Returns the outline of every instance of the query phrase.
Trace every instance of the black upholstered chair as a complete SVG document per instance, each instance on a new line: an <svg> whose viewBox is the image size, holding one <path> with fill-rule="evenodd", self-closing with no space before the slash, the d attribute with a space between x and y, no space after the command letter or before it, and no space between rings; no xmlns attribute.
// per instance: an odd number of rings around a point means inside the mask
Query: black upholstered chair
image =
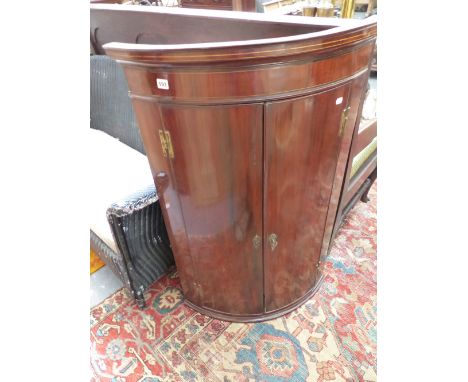
<svg viewBox="0 0 468 382"><path fill-rule="evenodd" d="M93 199L91 201L90 243L93 250L117 275L132 294L140 308L145 307L144 291L148 286L168 271L175 264L156 192L129 97L127 84L122 70L115 61L106 56L90 56L91 92L90 119L91 128L88 155L92 156L91 161L90 176Z"/></svg>

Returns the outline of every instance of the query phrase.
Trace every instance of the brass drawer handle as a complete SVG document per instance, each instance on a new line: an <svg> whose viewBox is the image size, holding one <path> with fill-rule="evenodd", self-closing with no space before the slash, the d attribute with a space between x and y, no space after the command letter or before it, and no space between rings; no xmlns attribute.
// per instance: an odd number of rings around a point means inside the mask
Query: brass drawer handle
<svg viewBox="0 0 468 382"><path fill-rule="evenodd" d="M268 239L272 252L277 247L278 243L278 238L276 234L274 233L273 233L269 235Z"/></svg>

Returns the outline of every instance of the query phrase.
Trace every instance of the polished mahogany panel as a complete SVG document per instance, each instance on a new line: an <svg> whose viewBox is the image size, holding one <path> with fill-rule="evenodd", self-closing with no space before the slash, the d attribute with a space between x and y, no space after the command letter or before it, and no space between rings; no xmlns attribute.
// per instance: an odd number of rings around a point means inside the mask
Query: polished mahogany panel
<svg viewBox="0 0 468 382"><path fill-rule="evenodd" d="M194 304L215 310L231 312L235 314L251 314L262 310L263 303L262 262L262 170L263 166L262 131L263 105L259 104L224 106L184 107L144 102L135 99L136 111L153 117L143 121L142 129L153 136L159 136L159 129L169 132L173 151L173 158L168 157L164 161L161 149L157 150L157 158L152 158L156 168L160 163L169 162L170 170L170 186L163 193L172 188L177 195L161 195L169 212L175 206L177 213L176 226L172 228L172 219L167 220L172 232L180 230L183 237L185 257L190 258L189 263L192 273L179 275L195 292L186 296ZM165 171L165 164L159 169L155 168L155 172ZM161 120L162 123L152 123L151 120Z"/></svg>
<svg viewBox="0 0 468 382"><path fill-rule="evenodd" d="M342 144L340 149L335 177L333 181L333 186L326 219L325 230L323 237L321 253L320 257L322 264L327 255L331 241L332 234L343 184L346 172L346 166L350 152L353 135L358 127L358 123L361 113L361 108L364 98L364 91L368 78L369 70L352 81L351 86L349 100L349 111L345 122L343 126L342 136ZM319 269L322 267L319 263Z"/></svg>
<svg viewBox="0 0 468 382"><path fill-rule="evenodd" d="M340 127L342 113L347 107L349 84L311 96L266 104L265 109L265 189L265 297L266 311L277 309L300 298L313 287L317 277L316 265L319 260L330 196L341 142Z"/></svg>
<svg viewBox="0 0 468 382"><path fill-rule="evenodd" d="M340 81L345 81L368 70L368 58L372 51L372 45L364 45L351 52L345 52L338 56L332 57L326 57L320 60L314 59L284 62L280 65L266 65L247 67L213 67L208 70L200 69L196 71L191 68L171 68L149 69L144 67L132 65L125 68L131 91L139 96L156 96L163 101L174 101L188 103L232 103L290 97L305 94L315 88ZM169 89L161 89L157 87L157 78L166 79L169 84Z"/></svg>
<svg viewBox="0 0 468 382"><path fill-rule="evenodd" d="M217 318L238 321L257 321L277 317L297 307L317 290L321 277L320 260L328 250L356 119L358 115L376 36L375 20L350 20L283 17L216 11L163 10L132 10L129 14L130 25L123 25L120 31L109 25L114 14L118 20L125 16L123 9L100 7L90 29L98 46L104 41L115 41L104 46L107 54L118 60L124 67L143 140L160 198L187 304L199 311ZM154 27L158 21L167 26L170 18L187 21L176 38L162 28ZM226 29L213 39L207 35L212 26L226 24ZM135 34L145 37L145 44L128 44L119 37L132 39Z"/></svg>
<svg viewBox="0 0 468 382"><path fill-rule="evenodd" d="M322 25L304 25L294 20L267 21L255 14L247 14L245 23L239 27L239 17L233 16L232 12L225 11L226 18L211 17L211 13L200 9L187 10L179 8L148 7L120 5L112 7L113 6L92 5L91 10L91 18L90 23L91 41L96 47L98 54L104 54L103 44L112 42L142 44L182 44L247 40L277 37L308 33L325 29L330 27L329 22ZM199 16L194 18L193 14Z"/></svg>
<svg viewBox="0 0 468 382"><path fill-rule="evenodd" d="M171 245L174 254L176 254L175 259L182 287L187 298L197 300L200 293L199 287L191 281L197 278L196 268L190 256L190 250L181 208L177 191L172 174L170 160L164 156L159 134L159 130L163 130L164 127L159 108L154 104L134 100L133 102L135 113L140 130L142 139L158 194L163 215Z"/></svg>

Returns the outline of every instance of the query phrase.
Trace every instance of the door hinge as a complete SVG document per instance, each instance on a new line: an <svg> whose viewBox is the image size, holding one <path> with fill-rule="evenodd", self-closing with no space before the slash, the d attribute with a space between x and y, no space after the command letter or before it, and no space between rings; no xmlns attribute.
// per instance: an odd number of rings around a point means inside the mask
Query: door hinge
<svg viewBox="0 0 468 382"><path fill-rule="evenodd" d="M352 107L348 106L342 111L340 125L339 135L341 138L344 134L345 129L347 124L348 116L349 112L351 108Z"/></svg>
<svg viewBox="0 0 468 382"><path fill-rule="evenodd" d="M170 132L166 130L166 131L159 129L159 135L161 143L163 153L164 157L174 158L174 153L171 139Z"/></svg>

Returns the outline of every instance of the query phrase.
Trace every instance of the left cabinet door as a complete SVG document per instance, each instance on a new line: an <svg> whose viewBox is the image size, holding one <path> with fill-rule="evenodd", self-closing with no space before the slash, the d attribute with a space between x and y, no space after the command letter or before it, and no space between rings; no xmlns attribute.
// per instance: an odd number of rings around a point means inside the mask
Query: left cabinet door
<svg viewBox="0 0 468 382"><path fill-rule="evenodd" d="M136 115L148 116L138 119L145 147L158 140L161 132L170 146L166 153L159 147L147 152L154 176L166 165L169 173L166 185L161 196L166 208L166 223L172 236L174 253L182 284L187 299L197 306L224 313L237 315L263 313L262 224L263 104L207 106L161 104L135 99Z"/></svg>

